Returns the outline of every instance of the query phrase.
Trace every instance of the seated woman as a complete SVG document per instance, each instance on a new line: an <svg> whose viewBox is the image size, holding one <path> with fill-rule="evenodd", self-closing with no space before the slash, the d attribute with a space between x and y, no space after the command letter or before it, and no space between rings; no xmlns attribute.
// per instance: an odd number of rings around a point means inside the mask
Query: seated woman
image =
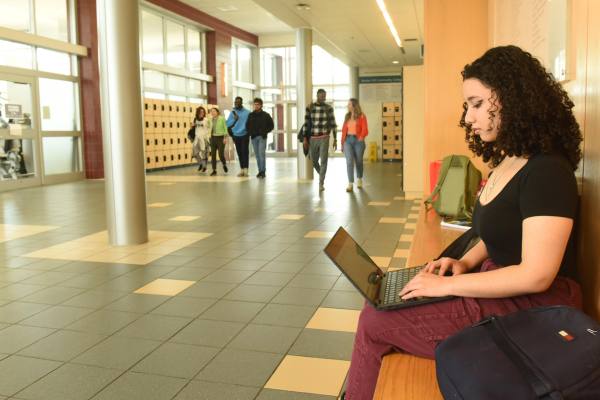
<svg viewBox="0 0 600 400"><path fill-rule="evenodd" d="M345 400L372 400L383 355L393 352L404 352L432 359L436 345L447 337L491 314L502 315L522 309L560 304L581 308L581 290L575 280L574 249L570 239L577 212L578 194L574 173L581 158L581 133L572 112L573 104L563 89L532 55L514 46L492 48L462 71L465 105L460 124L465 130L469 148L493 167L493 171L477 202L473 217L473 228L482 240L459 260L446 258L432 262L398 294L405 299L421 296L434 297L452 295L458 297L447 301L390 311L377 311L367 304L361 313L352 356Z"/></svg>

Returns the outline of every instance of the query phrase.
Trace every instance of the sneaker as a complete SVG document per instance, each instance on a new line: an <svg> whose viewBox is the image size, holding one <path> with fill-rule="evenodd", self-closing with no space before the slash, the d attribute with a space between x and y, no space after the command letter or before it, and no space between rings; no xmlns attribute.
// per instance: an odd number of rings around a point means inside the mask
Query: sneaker
<svg viewBox="0 0 600 400"><path fill-rule="evenodd" d="M225 173L228 173L228 167L225 165L223 165L223 169Z"/></svg>
<svg viewBox="0 0 600 400"><path fill-rule="evenodd" d="M258 174L257 172L256 178L261 178L262 177L262 173L260 171Z"/></svg>
<svg viewBox="0 0 600 400"><path fill-rule="evenodd" d="M201 172L203 168L201 164L198 168L198 172L199 170Z"/></svg>
<svg viewBox="0 0 600 400"><path fill-rule="evenodd" d="M211 176L216 176L217 174L217 173L214 169L210 175Z"/></svg>
<svg viewBox="0 0 600 400"><path fill-rule="evenodd" d="M239 177L243 177L245 176L243 170L241 171L235 176Z"/></svg>
<svg viewBox="0 0 600 400"><path fill-rule="evenodd" d="M321 192L325 190L325 189L324 185L320 184L322 185L319 185L319 191Z"/></svg>
<svg viewBox="0 0 600 400"><path fill-rule="evenodd" d="M203 167L202 171L204 174L207 170L207 168L205 167Z"/></svg>
<svg viewBox="0 0 600 400"><path fill-rule="evenodd" d="M357 188L359 188L359 189L363 187L363 185L362 178L358 178L357 181Z"/></svg>
<svg viewBox="0 0 600 400"><path fill-rule="evenodd" d="M346 189L346 192L352 192L353 190L353 184L351 183L349 183Z"/></svg>

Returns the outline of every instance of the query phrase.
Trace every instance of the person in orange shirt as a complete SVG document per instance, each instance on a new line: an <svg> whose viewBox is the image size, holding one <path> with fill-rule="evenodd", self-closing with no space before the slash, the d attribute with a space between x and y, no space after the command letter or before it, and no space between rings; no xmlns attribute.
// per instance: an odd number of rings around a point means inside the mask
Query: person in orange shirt
<svg viewBox="0 0 600 400"><path fill-rule="evenodd" d="M362 188L363 168L363 157L365 149L365 144L364 140L368 133L367 119L361 108L357 99L351 98L348 103L348 109L342 129L342 137L341 142L343 151L346 159L348 179L349 183L346 189L347 192L352 192L354 183L354 169L356 165L357 184L357 188Z"/></svg>

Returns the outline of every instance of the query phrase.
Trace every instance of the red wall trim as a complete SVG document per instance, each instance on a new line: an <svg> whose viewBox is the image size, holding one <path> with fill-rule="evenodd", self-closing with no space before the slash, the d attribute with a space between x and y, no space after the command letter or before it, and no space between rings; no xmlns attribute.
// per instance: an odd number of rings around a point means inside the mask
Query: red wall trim
<svg viewBox="0 0 600 400"><path fill-rule="evenodd" d="M205 13L178 0L147 0L151 3L182 16L197 22L212 29L232 36L247 42L256 46L258 46L258 36L238 28Z"/></svg>
<svg viewBox="0 0 600 400"><path fill-rule="evenodd" d="M79 0L76 2L77 8L78 43L88 48L88 57L78 57L80 80L80 87L82 122L84 144L83 148L86 178L91 179L104 178L103 157L103 150L101 116L99 76L98 43L96 8L96 0Z"/></svg>

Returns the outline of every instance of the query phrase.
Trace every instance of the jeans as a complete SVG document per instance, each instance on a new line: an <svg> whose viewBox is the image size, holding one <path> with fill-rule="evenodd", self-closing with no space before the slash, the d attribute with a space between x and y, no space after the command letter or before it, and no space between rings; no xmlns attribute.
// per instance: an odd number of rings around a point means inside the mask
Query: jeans
<svg viewBox="0 0 600 400"><path fill-rule="evenodd" d="M257 162L258 172L264 174L266 171L266 137L258 136L251 139L253 147Z"/></svg>
<svg viewBox="0 0 600 400"><path fill-rule="evenodd" d="M344 145L344 152L346 160L347 168L348 181L353 184L354 180L354 167L356 164L356 171L358 179L362 179L363 175L363 157L365 149L365 142L357 139L356 135L347 135Z"/></svg>
<svg viewBox="0 0 600 400"><path fill-rule="evenodd" d="M219 158L223 165L226 166L226 162L224 154L224 136L211 136L210 141L211 152L211 156L212 170L216 171L217 160L216 157L218 151Z"/></svg>
<svg viewBox="0 0 600 400"><path fill-rule="evenodd" d="M248 134L243 136L232 136L234 141L241 169L247 169L249 162L249 138Z"/></svg>
<svg viewBox="0 0 600 400"><path fill-rule="evenodd" d="M327 167L328 160L329 142L329 135L324 137L315 139L316 138L310 138L310 155L313 165L314 169L319 173L319 179L320 185L323 185L324 183Z"/></svg>

